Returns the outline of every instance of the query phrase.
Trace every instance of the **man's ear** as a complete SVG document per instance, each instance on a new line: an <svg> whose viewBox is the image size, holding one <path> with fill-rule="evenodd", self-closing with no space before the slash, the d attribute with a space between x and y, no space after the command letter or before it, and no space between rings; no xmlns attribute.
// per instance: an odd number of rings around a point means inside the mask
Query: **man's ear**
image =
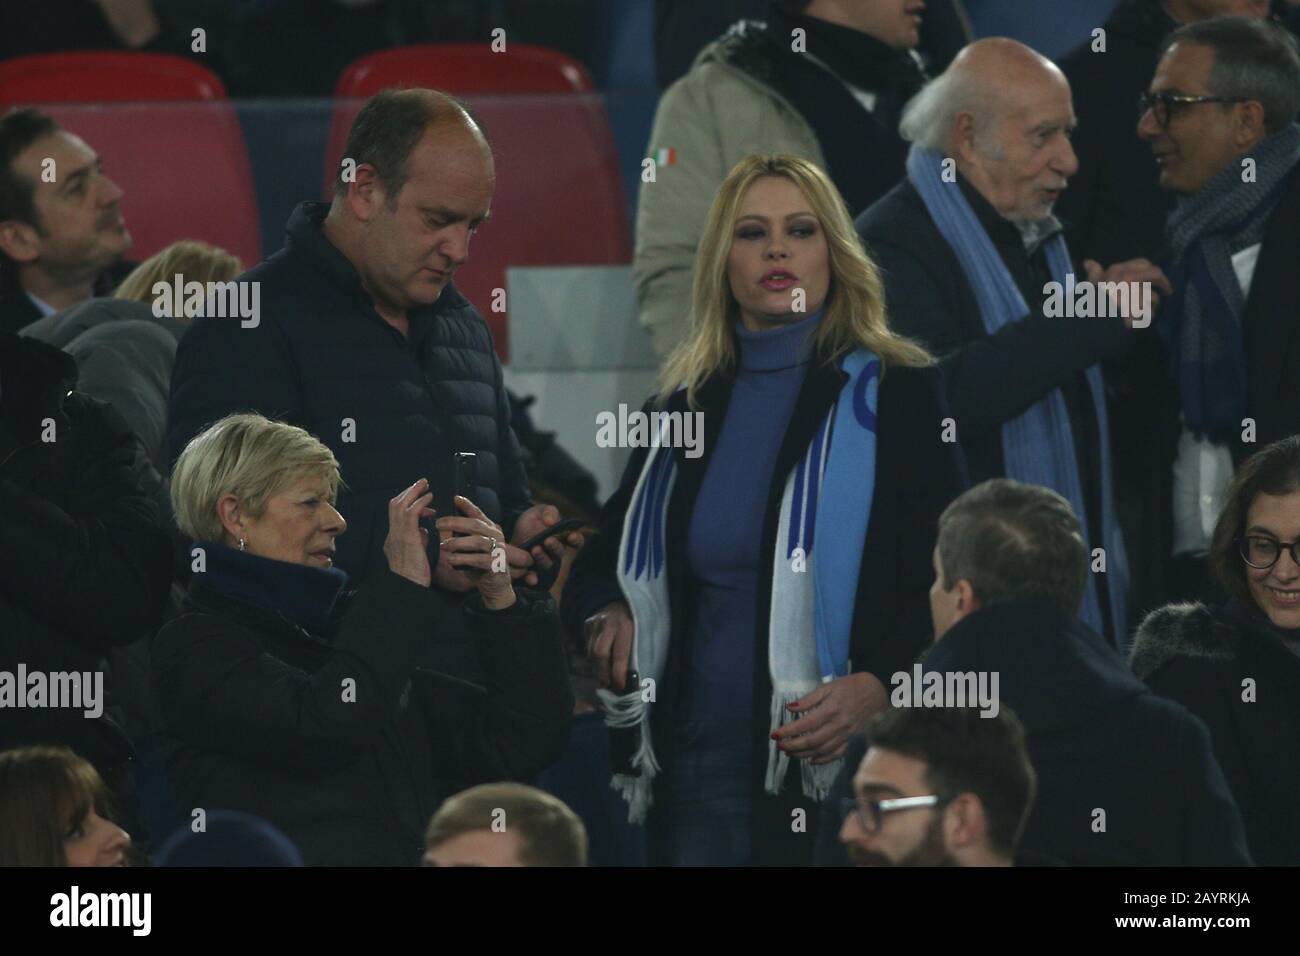
<svg viewBox="0 0 1300 956"><path fill-rule="evenodd" d="M981 605L970 581L964 578L958 580L956 587L958 594L958 601L957 610L964 615L979 609Z"/></svg>
<svg viewBox="0 0 1300 956"><path fill-rule="evenodd" d="M976 159L978 155L975 142L975 122L972 114L965 112L958 114L953 124L953 135L952 140L956 154L955 158L966 164L970 163Z"/></svg>
<svg viewBox="0 0 1300 956"><path fill-rule="evenodd" d="M0 223L0 251L16 262L27 263L35 261L40 255L40 234L34 226L23 221L11 219Z"/></svg>
<svg viewBox="0 0 1300 956"><path fill-rule="evenodd" d="M376 167L365 162L356 167L355 180L348 185L347 202L354 217L363 222L367 222L374 216L380 205L388 202L384 188L377 175Z"/></svg>
<svg viewBox="0 0 1300 956"><path fill-rule="evenodd" d="M1234 127L1234 140L1239 148L1248 149L1267 136L1264 107L1259 101L1252 100L1236 105L1236 111Z"/></svg>
<svg viewBox="0 0 1300 956"><path fill-rule="evenodd" d="M950 849L962 849L980 844L987 836L987 820L983 805L979 798L973 793L966 792L958 795L949 802L944 823L945 835Z"/></svg>

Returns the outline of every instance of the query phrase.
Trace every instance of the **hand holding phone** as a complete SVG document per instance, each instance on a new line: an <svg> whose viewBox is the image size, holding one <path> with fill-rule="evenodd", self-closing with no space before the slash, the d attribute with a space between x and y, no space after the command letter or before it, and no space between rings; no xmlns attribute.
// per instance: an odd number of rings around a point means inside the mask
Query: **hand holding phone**
<svg viewBox="0 0 1300 956"><path fill-rule="evenodd" d="M533 548L538 546L551 537L576 531L584 527L588 523L581 519L571 518L562 520L556 524L552 525L517 546L523 550L531 552Z"/></svg>

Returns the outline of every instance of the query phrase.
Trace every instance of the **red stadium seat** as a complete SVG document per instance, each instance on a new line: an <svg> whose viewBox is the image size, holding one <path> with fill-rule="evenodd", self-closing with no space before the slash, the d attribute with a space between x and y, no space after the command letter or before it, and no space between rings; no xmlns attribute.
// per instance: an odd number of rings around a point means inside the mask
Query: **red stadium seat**
<svg viewBox="0 0 1300 956"><path fill-rule="evenodd" d="M128 52L74 52L23 56L0 62L0 104L8 106L31 103L80 102L84 103L219 100L227 99L225 88L217 76L201 64L181 57L163 54Z"/></svg>
<svg viewBox="0 0 1300 956"><path fill-rule="evenodd" d="M140 260L179 239L198 239L223 247L251 266L263 257L252 173L242 130L220 79L203 65L177 56L147 53L89 52L27 56L0 62L0 106L38 106L100 153L107 174L126 192L121 207L135 241L130 256Z"/></svg>
<svg viewBox="0 0 1300 956"><path fill-rule="evenodd" d="M345 69L336 86L335 98L367 97L390 86L417 85L446 90L457 95L529 93L575 93L592 92L594 87L589 73L580 63L565 55L547 48L523 44L509 44L502 53L493 52L489 45L468 43L414 45L395 48L362 57Z"/></svg>
<svg viewBox="0 0 1300 956"><path fill-rule="evenodd" d="M493 290L506 287L505 272L508 266L605 265L629 262L630 236L618 159L604 106L583 66L558 52L512 43L504 53L493 53L487 44L448 44L405 47L367 56L350 66L340 79L327 149L325 195L331 196L349 130L365 98L393 85L437 88L468 99L491 140L496 161L496 189L491 219L474 238L468 263L456 274L456 285L486 317L503 361L508 357L506 313L492 312Z"/></svg>

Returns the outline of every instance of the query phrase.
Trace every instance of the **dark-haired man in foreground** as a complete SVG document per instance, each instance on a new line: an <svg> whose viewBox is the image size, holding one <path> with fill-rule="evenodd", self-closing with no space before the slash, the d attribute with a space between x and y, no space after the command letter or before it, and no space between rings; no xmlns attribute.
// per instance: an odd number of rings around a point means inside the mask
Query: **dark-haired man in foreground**
<svg viewBox="0 0 1300 956"><path fill-rule="evenodd" d="M866 731L866 751L853 776L853 795L844 802L844 819L838 836L855 866L1010 866L1034 799L1035 774L1026 751L1023 726L1009 709L988 717L975 707L893 708L873 718Z"/></svg>

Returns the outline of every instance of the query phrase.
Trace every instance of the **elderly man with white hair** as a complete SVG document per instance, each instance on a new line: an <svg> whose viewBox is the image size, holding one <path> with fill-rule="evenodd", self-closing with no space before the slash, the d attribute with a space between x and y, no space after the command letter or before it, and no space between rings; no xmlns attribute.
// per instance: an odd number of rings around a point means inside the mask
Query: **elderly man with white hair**
<svg viewBox="0 0 1300 956"><path fill-rule="evenodd" d="M1093 570L1080 616L1115 644L1126 643L1127 567L1112 486L1107 411L1099 362L1126 352L1131 339L1151 318L1097 285L1089 298L1073 294L1088 283L1151 283L1147 291L1169 290L1163 273L1144 259L1103 267L1090 260L1077 278L1053 206L1079 167L1069 140L1075 124L1069 84L1056 65L1019 43L994 37L967 46L948 69L907 104L900 127L911 146L905 180L858 217L857 228L884 273L891 327L921 342L942 359L953 422L944 424L965 452L973 483L1002 476L1050 487L1065 496L1082 517Z"/></svg>

